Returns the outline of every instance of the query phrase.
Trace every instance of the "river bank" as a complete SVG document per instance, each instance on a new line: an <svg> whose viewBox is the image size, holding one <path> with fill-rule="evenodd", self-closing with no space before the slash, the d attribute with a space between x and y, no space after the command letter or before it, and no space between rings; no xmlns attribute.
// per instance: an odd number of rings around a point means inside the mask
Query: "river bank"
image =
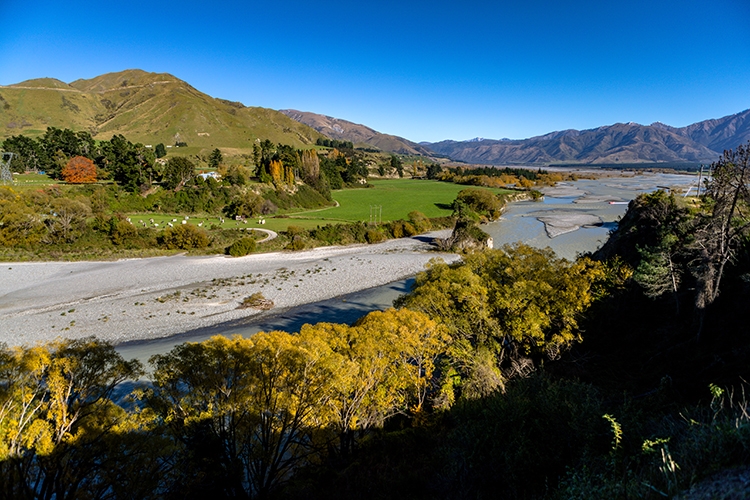
<svg viewBox="0 0 750 500"><path fill-rule="evenodd" d="M419 237L387 241L379 244L319 248L298 252L280 252L233 258L222 256L200 257L178 256L103 262L54 262L4 263L0 268L0 341L10 345L32 344L51 341L58 337L79 338L93 335L116 344L140 340L169 337L180 333L260 315L260 310L239 307L244 298L259 292L279 310L328 299L379 286L412 276L423 269L430 259L438 257L450 262L459 258L455 254L436 252L430 242L431 238L448 236L449 231L439 231Z"/></svg>

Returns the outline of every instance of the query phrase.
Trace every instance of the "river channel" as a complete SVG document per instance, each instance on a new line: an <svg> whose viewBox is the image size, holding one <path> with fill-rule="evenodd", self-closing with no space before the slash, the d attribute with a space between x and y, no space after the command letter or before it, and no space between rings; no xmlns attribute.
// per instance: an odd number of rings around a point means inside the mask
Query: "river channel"
<svg viewBox="0 0 750 500"><path fill-rule="evenodd" d="M492 236L495 247L520 241L539 248L551 247L562 258L573 259L579 254L593 251L600 247L627 209L627 203L641 193L663 188L683 192L696 182L696 177L687 175L643 173L590 180L586 179L560 184L553 188L546 189L544 200L536 202L526 201L511 204L499 221L485 225L483 229ZM167 352L177 345L187 341L198 342L217 334L250 336L260 331L281 330L291 332L299 331L303 324L322 322L351 323L373 310L382 310L390 307L398 296L409 291L413 278L328 300L297 307L278 313L256 316L247 321L219 325L166 338L120 344L116 350L127 359L139 359L145 364L150 356Z"/></svg>

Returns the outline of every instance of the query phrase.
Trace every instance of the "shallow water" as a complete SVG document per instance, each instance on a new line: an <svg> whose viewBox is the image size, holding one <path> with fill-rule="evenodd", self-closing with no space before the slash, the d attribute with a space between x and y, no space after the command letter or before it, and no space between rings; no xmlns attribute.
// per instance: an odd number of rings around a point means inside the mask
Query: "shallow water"
<svg viewBox="0 0 750 500"><path fill-rule="evenodd" d="M653 174L645 173L626 177L608 178L596 180L583 180L567 183L559 183L554 192L564 194L575 192L580 196L546 196L542 202L525 201L511 204L500 220L486 225L482 228L492 237L495 247L520 241L538 248L551 247L559 256L573 260L578 254L595 251L607 240L610 231L616 227L618 221L627 211L627 203L641 193L651 192L661 187L668 187L683 191L696 182L696 177L691 175L663 174ZM601 221L600 225L592 227L582 227L574 231L550 238L545 230L545 225L536 218L542 215L557 215L571 212L598 216ZM609 204L611 200L618 204Z"/></svg>

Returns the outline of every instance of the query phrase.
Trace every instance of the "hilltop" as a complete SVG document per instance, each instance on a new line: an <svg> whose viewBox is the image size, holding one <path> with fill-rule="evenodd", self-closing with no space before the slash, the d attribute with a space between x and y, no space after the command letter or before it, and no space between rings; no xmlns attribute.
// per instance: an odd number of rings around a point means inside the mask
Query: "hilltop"
<svg viewBox="0 0 750 500"><path fill-rule="evenodd" d="M136 69L102 75L91 79L80 79L68 84L52 78L28 80L17 84L0 87L0 140L15 135L40 135L49 127L68 128L90 132L96 139L107 140L116 134L122 134L130 140L149 144L182 142L199 147L250 148L256 139L269 139L273 142L293 145L299 147L314 143L321 135L309 127L291 119L277 111L260 107L249 107L239 103L211 97L172 75L164 73L151 73Z"/></svg>

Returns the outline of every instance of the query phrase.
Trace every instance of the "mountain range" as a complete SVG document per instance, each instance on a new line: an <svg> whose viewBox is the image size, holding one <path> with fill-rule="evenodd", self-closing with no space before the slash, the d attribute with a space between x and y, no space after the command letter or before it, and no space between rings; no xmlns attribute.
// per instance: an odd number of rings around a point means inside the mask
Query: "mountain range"
<svg viewBox="0 0 750 500"><path fill-rule="evenodd" d="M734 149L750 140L750 109L737 114L717 119L706 120L681 128L672 127L658 122L650 125L642 125L634 123L619 123L588 130L568 130L553 132L540 136L522 140L493 140L445 141L421 144L433 151L459 161L483 164L539 164L562 163L599 164L669 162L710 162L715 160L727 149Z"/></svg>
<svg viewBox="0 0 750 500"><path fill-rule="evenodd" d="M522 140L494 140L477 138L465 141L448 140L434 143L416 143L404 138L378 132L367 126L320 114L289 109L279 111L211 97L172 75L146 72L141 70L128 70L67 83L51 78L42 78L0 87L0 140L13 135L42 135L48 126L89 131L95 138L107 140L115 134L122 134L130 140L150 144L183 142L199 148L249 149L255 141L266 139L299 147L313 144L322 137L353 142L358 147L372 148L391 153L432 158L445 157L466 163L495 165L568 163L575 164L597 164L675 162L708 162L716 160L725 149L733 149L750 140L750 110L721 118L707 120L679 128L657 122L650 125L618 123L587 130L564 130Z"/></svg>

